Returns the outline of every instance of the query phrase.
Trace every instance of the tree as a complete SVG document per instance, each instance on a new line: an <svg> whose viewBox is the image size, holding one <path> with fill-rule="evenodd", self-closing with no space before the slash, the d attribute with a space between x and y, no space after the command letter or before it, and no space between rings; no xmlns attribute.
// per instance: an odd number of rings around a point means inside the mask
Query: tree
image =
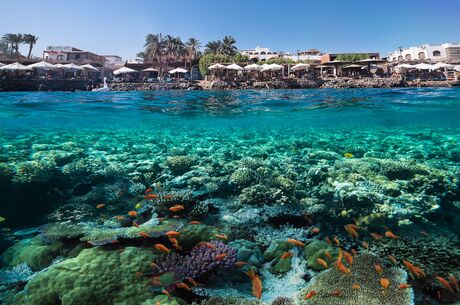
<svg viewBox="0 0 460 305"><path fill-rule="evenodd" d="M145 53L146 57L144 59L148 61L153 61L157 60L160 61L161 57L161 50L162 46L163 36L160 32L159 34L150 34L146 35L146 41L144 45L145 49L144 53Z"/></svg>
<svg viewBox="0 0 460 305"><path fill-rule="evenodd" d="M22 38L22 42L29 45L29 49L27 57L29 59L31 58L33 47L37 42L39 37L31 34L24 34Z"/></svg>
<svg viewBox="0 0 460 305"><path fill-rule="evenodd" d="M352 53L348 54L339 54L336 58L336 60L346 61L353 62L369 58L369 56L368 54L356 53Z"/></svg>
<svg viewBox="0 0 460 305"><path fill-rule="evenodd" d="M219 40L215 41L212 41L208 42L205 46L205 54L221 54L222 48L222 42Z"/></svg>
<svg viewBox="0 0 460 305"><path fill-rule="evenodd" d="M190 76L192 79L192 67L193 63L196 59L197 58L199 49L201 46L200 42L195 38L191 37L193 38L189 38L187 42L185 43L186 47L188 53L191 58L190 63Z"/></svg>
<svg viewBox="0 0 460 305"><path fill-rule="evenodd" d="M16 58L19 58L20 53L19 52L19 45L22 41L22 34L16 34L8 33L3 36L3 40L7 43L12 45L11 46L12 50L14 50Z"/></svg>
<svg viewBox="0 0 460 305"><path fill-rule="evenodd" d="M234 38L231 36L225 36L222 41L222 53L228 56L234 56L237 52L237 47L235 46L236 42L235 38Z"/></svg>

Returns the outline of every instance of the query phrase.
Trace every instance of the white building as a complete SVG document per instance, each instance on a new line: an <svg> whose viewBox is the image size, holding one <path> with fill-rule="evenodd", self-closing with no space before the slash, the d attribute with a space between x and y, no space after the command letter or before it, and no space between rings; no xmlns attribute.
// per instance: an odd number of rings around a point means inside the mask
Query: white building
<svg viewBox="0 0 460 305"><path fill-rule="evenodd" d="M309 49L311 50L303 51L299 51L295 54L293 54L287 53L283 55L283 59L284 58L290 59L296 62L299 61L321 61L321 58L323 54L319 50L315 49Z"/></svg>
<svg viewBox="0 0 460 305"><path fill-rule="evenodd" d="M124 66L125 65L125 61L123 61L122 57L115 55L102 55L105 57L106 61L104 65L105 68L108 68L114 70L118 69Z"/></svg>
<svg viewBox="0 0 460 305"><path fill-rule="evenodd" d="M395 51L389 54L388 61L399 61L406 60L404 61L417 60L444 61L455 62L460 62L460 43L443 43L445 44L435 45L425 44L420 46L405 48Z"/></svg>
<svg viewBox="0 0 460 305"><path fill-rule="evenodd" d="M247 56L251 59L256 59L259 61L265 61L273 58L277 58L280 57L280 52L274 52L272 51L268 48L262 48L258 46L257 47L251 50L242 50L239 52L243 55Z"/></svg>

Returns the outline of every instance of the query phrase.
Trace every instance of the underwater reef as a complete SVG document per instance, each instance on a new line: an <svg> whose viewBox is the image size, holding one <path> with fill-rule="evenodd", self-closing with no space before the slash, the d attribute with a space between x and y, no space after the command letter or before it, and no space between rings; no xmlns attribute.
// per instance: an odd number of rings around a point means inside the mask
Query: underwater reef
<svg viewBox="0 0 460 305"><path fill-rule="evenodd" d="M231 129L217 130L197 128L163 128L146 132L141 129L117 129L36 132L17 137L0 134L0 201L10 203L3 208L0 283L0 302L13 305L133 304L174 305L254 304L281 305L377 304L396 305L454 304L459 301L460 250L460 131L454 128L376 128L350 131L330 129Z"/></svg>

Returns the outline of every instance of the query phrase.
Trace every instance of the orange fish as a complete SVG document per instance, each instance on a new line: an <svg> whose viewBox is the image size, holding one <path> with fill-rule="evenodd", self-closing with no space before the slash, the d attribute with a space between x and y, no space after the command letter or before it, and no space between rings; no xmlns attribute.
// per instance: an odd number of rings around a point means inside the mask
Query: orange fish
<svg viewBox="0 0 460 305"><path fill-rule="evenodd" d="M156 305L161 305L160 302L157 302Z"/></svg>
<svg viewBox="0 0 460 305"><path fill-rule="evenodd" d="M173 198L173 196L171 195L164 195L163 198L167 200L169 200Z"/></svg>
<svg viewBox="0 0 460 305"><path fill-rule="evenodd" d="M286 259L292 256L293 255L292 252L285 252L281 255L280 259Z"/></svg>
<svg viewBox="0 0 460 305"><path fill-rule="evenodd" d="M356 256L358 252L357 251L357 250L353 248L352 250L351 248L351 251L354 257L355 256Z"/></svg>
<svg viewBox="0 0 460 305"><path fill-rule="evenodd" d="M345 274L347 274L351 272L351 271L342 264L341 263L337 266L339 270L340 271Z"/></svg>
<svg viewBox="0 0 460 305"><path fill-rule="evenodd" d="M330 252L326 250L324 253L324 255L328 258L332 260L333 259L330 253L328 253Z"/></svg>
<svg viewBox="0 0 460 305"><path fill-rule="evenodd" d="M375 271L380 275L382 274L383 270L381 265L379 264L375 264L374 267Z"/></svg>
<svg viewBox="0 0 460 305"><path fill-rule="evenodd" d="M167 290L162 290L161 292L170 298L171 298L171 296Z"/></svg>
<svg viewBox="0 0 460 305"><path fill-rule="evenodd" d="M332 243L329 237L326 237L325 239L327 243L328 244L332 244Z"/></svg>
<svg viewBox="0 0 460 305"><path fill-rule="evenodd" d="M144 193L145 194L147 194L153 191L153 189L151 188L147 188Z"/></svg>
<svg viewBox="0 0 460 305"><path fill-rule="evenodd" d="M442 277L438 276L436 276L436 278L443 286L449 290L449 291L454 292L454 289L453 291L452 287L448 281Z"/></svg>
<svg viewBox="0 0 460 305"><path fill-rule="evenodd" d="M343 251L343 256L346 262L351 266L353 263L353 257L349 252L345 251Z"/></svg>
<svg viewBox="0 0 460 305"><path fill-rule="evenodd" d="M155 194L148 194L144 196L144 199L147 200L154 200L159 198L159 196Z"/></svg>
<svg viewBox="0 0 460 305"><path fill-rule="evenodd" d="M178 283L177 282L176 287L190 291L191 289L187 284L180 282L182 283Z"/></svg>
<svg viewBox="0 0 460 305"><path fill-rule="evenodd" d="M362 244L362 245L365 249L369 249L369 246L367 242L363 241Z"/></svg>
<svg viewBox="0 0 460 305"><path fill-rule="evenodd" d="M304 299L309 299L316 295L318 293L314 290L311 291L310 291L305 295Z"/></svg>
<svg viewBox="0 0 460 305"><path fill-rule="evenodd" d="M129 211L128 214L130 217L137 217L137 212L135 211Z"/></svg>
<svg viewBox="0 0 460 305"><path fill-rule="evenodd" d="M193 278L189 277L185 279L192 285L195 286L199 285L197 283Z"/></svg>
<svg viewBox="0 0 460 305"><path fill-rule="evenodd" d="M138 223L135 221L133 221L132 224L134 227L139 228L140 227Z"/></svg>
<svg viewBox="0 0 460 305"><path fill-rule="evenodd" d="M426 275L425 272L418 267L415 266L411 263L405 260L403 260L403 263L407 269L408 269L411 274L417 277L423 277Z"/></svg>
<svg viewBox="0 0 460 305"><path fill-rule="evenodd" d="M336 245L339 246L340 246L340 240L336 237L333 238L333 239Z"/></svg>
<svg viewBox="0 0 460 305"><path fill-rule="evenodd" d="M385 236L392 239L396 239L400 237L396 235L391 231L389 230L385 232Z"/></svg>
<svg viewBox="0 0 460 305"><path fill-rule="evenodd" d="M180 233L176 231L169 231L164 234L168 237L170 237L175 238L180 236Z"/></svg>
<svg viewBox="0 0 460 305"><path fill-rule="evenodd" d="M396 263L397 263L397 259L393 256L392 255L388 255L388 258L391 262Z"/></svg>
<svg viewBox="0 0 460 305"><path fill-rule="evenodd" d="M240 261L239 261L235 263L235 266L238 268L240 268L244 266L245 264L246 266L246 262Z"/></svg>
<svg viewBox="0 0 460 305"><path fill-rule="evenodd" d="M169 253L171 250L162 244L158 244L160 243L154 245L155 249L156 249L161 252L165 253Z"/></svg>
<svg viewBox="0 0 460 305"><path fill-rule="evenodd" d="M382 240L383 238L383 236L377 233L372 233L370 234L373 239L378 240Z"/></svg>
<svg viewBox="0 0 460 305"><path fill-rule="evenodd" d="M147 233L142 231L138 233L140 236L145 238L149 238L151 236Z"/></svg>
<svg viewBox="0 0 460 305"><path fill-rule="evenodd" d="M459 284L457 278L453 275L451 274L448 278L452 285L458 293L459 290L460 292Z"/></svg>
<svg viewBox="0 0 460 305"><path fill-rule="evenodd" d="M400 289L406 289L411 287L411 285L406 283L403 283L398 286Z"/></svg>
<svg viewBox="0 0 460 305"><path fill-rule="evenodd" d="M190 221L189 224L195 225L200 224L202 223L198 221Z"/></svg>
<svg viewBox="0 0 460 305"><path fill-rule="evenodd" d="M342 250L340 247L339 250L338 256L336 262L336 266L338 267L341 263L342 265L343 254Z"/></svg>
<svg viewBox="0 0 460 305"><path fill-rule="evenodd" d="M362 287L358 284L354 284L351 286L352 290L357 290L361 288Z"/></svg>
<svg viewBox="0 0 460 305"><path fill-rule="evenodd" d="M390 283L390 281L389 280L385 278L381 278L380 281L380 285L385 289L387 289L389 287Z"/></svg>
<svg viewBox="0 0 460 305"><path fill-rule="evenodd" d="M357 238L359 235L356 228L358 228L354 225L350 224L344 226L345 228L345 229L349 235L353 238Z"/></svg>
<svg viewBox="0 0 460 305"><path fill-rule="evenodd" d="M302 242L295 239L293 239L289 238L288 240L287 238L287 242L293 245L301 247L305 246L305 243Z"/></svg>
<svg viewBox="0 0 460 305"><path fill-rule="evenodd" d="M311 231L312 233L316 234L320 232L320 228L316 227L313 227Z"/></svg>
<svg viewBox="0 0 460 305"><path fill-rule="evenodd" d="M115 216L115 219L119 221L124 220L124 217L122 216Z"/></svg>
<svg viewBox="0 0 460 305"><path fill-rule="evenodd" d="M324 267L324 268L328 268L328 265L326 261L320 258L317 258L317 263Z"/></svg>
<svg viewBox="0 0 460 305"><path fill-rule="evenodd" d="M105 207L106 205L102 203L98 204L96 207L97 209L101 209Z"/></svg>
<svg viewBox="0 0 460 305"><path fill-rule="evenodd" d="M227 240L228 239L227 235L223 234L215 234L215 235L217 238Z"/></svg>
<svg viewBox="0 0 460 305"><path fill-rule="evenodd" d="M223 254L219 254L215 256L215 260L218 261L220 261L224 259L227 255L226 253L221 253Z"/></svg>
<svg viewBox="0 0 460 305"><path fill-rule="evenodd" d="M335 290L331 292L331 296L339 297L342 296L342 292L339 290Z"/></svg>
<svg viewBox="0 0 460 305"><path fill-rule="evenodd" d="M185 209L183 205L175 205L171 207L167 210L169 210L173 212L177 212L181 211Z"/></svg>
<svg viewBox="0 0 460 305"><path fill-rule="evenodd" d="M251 280L252 286L252 295L257 298L260 299L261 297L263 288L261 279L260 278L255 272L253 268L252 268L245 272Z"/></svg>
<svg viewBox="0 0 460 305"><path fill-rule="evenodd" d="M179 250L183 249L179 246L178 240L176 238L170 237L169 239L175 249Z"/></svg>

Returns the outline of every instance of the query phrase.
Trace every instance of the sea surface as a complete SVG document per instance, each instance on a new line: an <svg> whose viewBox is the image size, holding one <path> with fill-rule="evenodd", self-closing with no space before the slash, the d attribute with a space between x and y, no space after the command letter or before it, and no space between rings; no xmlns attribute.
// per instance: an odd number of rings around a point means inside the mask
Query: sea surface
<svg viewBox="0 0 460 305"><path fill-rule="evenodd" d="M382 288L377 278L373 286L352 290L366 295L361 304L453 304L460 299L453 280L460 277L460 254L458 238L460 227L460 88L396 88L392 89L358 89L116 92L0 92L0 249L2 268L0 274L0 301L9 304L159 304L252 304L256 303L211 303L212 298L255 300L247 272L254 269L264 284L261 300L270 305L280 296L302 304L333 304L329 294L339 290L342 298L359 299L343 286L317 287L323 268L316 263L319 254L285 242L288 237L306 244L321 243L324 251L372 252L384 267L398 270L390 281L391 294L371 295ZM151 246L160 243L178 255L198 257L194 252L206 242L213 242L227 254L217 264L188 272L159 264L158 270L146 264L168 255ZM205 286L190 291L175 287L187 277L183 274L193 274ZM179 231L181 248L163 234L167 231ZM423 269L425 276L419 276L403 263L404 259ZM66 273L72 277L77 290L64 284ZM175 275L165 283L155 277L169 272ZM113 259L108 268L90 265L98 257L100 266ZM180 303L174 303L160 291L164 288ZM233 266L237 260L245 263L242 272ZM396 287L404 281L411 284L407 291ZM303 297L314 288L317 293L311 300ZM450 281L451 289L438 280L437 275ZM127 273L133 276L123 281L109 277L123 277ZM195 233L191 220L202 229ZM335 237L344 242L327 243ZM279 258L290 250L288 258ZM359 227L350 231L350 224ZM396 259L388 261L388 254Z"/></svg>

